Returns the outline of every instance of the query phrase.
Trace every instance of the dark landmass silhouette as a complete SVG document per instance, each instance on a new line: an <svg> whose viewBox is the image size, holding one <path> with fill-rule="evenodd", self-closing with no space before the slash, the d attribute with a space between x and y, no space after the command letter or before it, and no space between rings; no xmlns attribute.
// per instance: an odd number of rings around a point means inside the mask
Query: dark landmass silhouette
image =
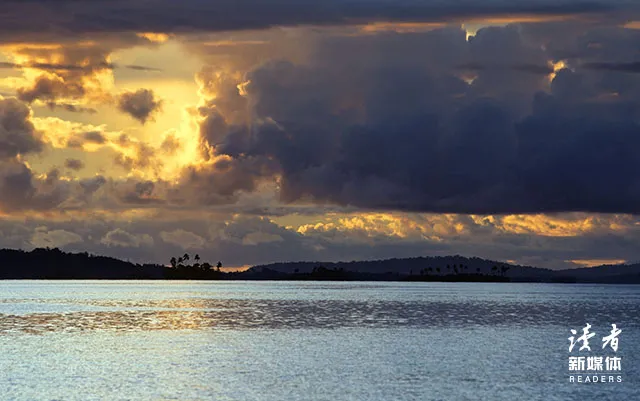
<svg viewBox="0 0 640 401"><path fill-rule="evenodd" d="M171 258L170 265L146 264L137 264L109 257L91 255L87 253L68 253L57 249L39 248L31 251L0 249L0 279L122 279L225 280L320 280L353 281L499 282L595 283L628 284L640 284L640 263L625 265L606 265L588 268L554 270L510 264L473 257L469 258L460 256L397 258L382 260L342 262L288 262L254 266L243 272L224 272L220 261L214 266L207 262L201 262L199 255L191 257L188 253L178 258Z"/></svg>

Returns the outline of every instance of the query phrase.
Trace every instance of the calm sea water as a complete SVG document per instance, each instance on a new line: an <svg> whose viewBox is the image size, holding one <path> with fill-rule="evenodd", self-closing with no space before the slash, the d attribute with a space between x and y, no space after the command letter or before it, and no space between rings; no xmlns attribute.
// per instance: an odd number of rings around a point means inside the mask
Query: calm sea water
<svg viewBox="0 0 640 401"><path fill-rule="evenodd" d="M0 400L459 400L640 400L640 286L540 284L264 282L67 281L0 281ZM622 383L569 383L568 356L621 356ZM587 321L596 335L590 341L592 352L568 352L570 328L580 331ZM617 353L601 349L601 337L610 333L612 322L622 329Z"/></svg>

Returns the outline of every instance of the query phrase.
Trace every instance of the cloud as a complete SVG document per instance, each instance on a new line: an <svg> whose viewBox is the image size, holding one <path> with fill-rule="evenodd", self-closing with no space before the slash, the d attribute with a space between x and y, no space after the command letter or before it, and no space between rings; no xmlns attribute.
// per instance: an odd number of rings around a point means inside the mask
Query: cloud
<svg viewBox="0 0 640 401"><path fill-rule="evenodd" d="M238 201L240 194L257 191L261 178L272 177L275 170L272 162L260 157L240 160L225 156L220 156L205 163L189 166L183 169L176 185L171 188L167 198L171 203L181 205L193 205L199 207L203 205L211 205L232 204Z"/></svg>
<svg viewBox="0 0 640 401"><path fill-rule="evenodd" d="M188 0L181 3L180 12L176 14L175 3L171 0L153 0L142 3L119 0L112 1L96 0L90 2L33 0L14 4L7 10L0 22L4 32L22 35L32 32L70 32L75 33L136 31L141 32L220 31L260 29L284 25L294 26L307 25L342 25L352 23L400 21L440 21L491 16L538 15L542 16L575 15L587 13L626 12L628 17L636 9L631 2L620 0L596 0L588 2L573 0L558 1L546 0L531 0L516 2L490 1L479 2L474 0L461 1L454 4L444 3L434 0L426 0L403 3L387 0L363 3L355 0L332 0L321 2L265 2L253 0L218 0L212 1Z"/></svg>
<svg viewBox="0 0 640 401"><path fill-rule="evenodd" d="M632 214L640 214L640 167L633 152L639 144L640 82L633 71L640 32L617 27L618 20L586 22L556 18L551 22L480 28L472 38L458 26L407 30L401 34L392 28L364 34L361 27L276 29L265 32L208 35L199 31L170 37L209 64L196 75L200 99L181 126L147 142L135 137L157 127L124 127L118 118L100 126L99 115L75 115L77 124L50 117L31 117L30 107L15 99L5 100L7 117L0 140L0 245L31 247L37 227L46 226L36 241L62 244L73 232L84 240L59 246L144 261L164 262L187 249L196 249L207 260L240 265L282 260L343 260L459 253L557 267L583 261L616 259L637 260L638 223ZM117 105L118 89L112 86L114 65L106 65L116 49L157 45L142 36L123 32L116 34L87 34L85 44L67 42L18 46L10 61L32 63L18 72L24 74L19 93L39 112L80 111L94 105ZM156 92L138 102L141 122L152 119ZM66 159L87 162L80 179L75 174ZM226 35L244 39L237 42L208 39ZM91 152L91 163L80 153Z"/></svg>
<svg viewBox="0 0 640 401"><path fill-rule="evenodd" d="M102 144L106 143L106 139L103 133L102 133L98 131L91 131L83 134L83 139L87 142L97 144Z"/></svg>
<svg viewBox="0 0 640 401"><path fill-rule="evenodd" d="M118 109L123 112L128 114L142 124L144 124L162 109L162 101L156 96L152 90L146 89L140 89L135 92L126 92L120 95L118 99Z"/></svg>
<svg viewBox="0 0 640 401"><path fill-rule="evenodd" d="M123 149L117 153L114 159L115 164L116 164L128 171L136 170L146 170L151 169L155 172L158 173L163 166L163 160L158 157L157 149L144 142L135 141L128 139L125 141L118 141L118 143Z"/></svg>
<svg viewBox="0 0 640 401"><path fill-rule="evenodd" d="M52 248L64 247L71 244L83 242L82 237L75 233L63 230L54 230L48 231L46 227L38 227L36 230L31 239L31 244L35 247L43 248L47 247Z"/></svg>
<svg viewBox="0 0 640 401"><path fill-rule="evenodd" d="M483 71L488 69L501 70L510 69L521 72L541 75L548 76L554 72L553 67L548 65L524 64L516 64L507 66L499 65L468 64L464 64L456 67L462 70L479 71Z"/></svg>
<svg viewBox="0 0 640 401"><path fill-rule="evenodd" d="M13 62L1 62L0 68L12 68L21 70L22 78L12 80L11 86L20 100L40 106L45 105L52 109L61 109L69 112L95 114L98 110L92 105L118 105L118 98L115 94L114 82L114 70L118 68L139 71L159 71L155 68L138 65L118 65L110 62L113 53L125 49L141 44L152 46L146 39L138 37L134 32L89 36L80 40L73 36L56 35L39 38L34 34L36 43L12 42L13 36L4 40L0 32L0 43L6 44L5 54ZM144 109L144 92L128 102L127 112L133 112L138 119L150 117Z"/></svg>
<svg viewBox="0 0 640 401"><path fill-rule="evenodd" d="M169 232L165 231L160 232L160 236L164 242L175 245L185 250L192 249L202 249L205 244L205 239L191 232L180 229Z"/></svg>
<svg viewBox="0 0 640 401"><path fill-rule="evenodd" d="M0 99L0 160L9 158L13 158L20 154L24 154L42 151L43 144L31 120L32 114L28 106L25 105L14 98Z"/></svg>
<svg viewBox="0 0 640 401"><path fill-rule="evenodd" d="M79 184L85 194L91 195L108 182L103 176L98 176L89 179L79 180Z"/></svg>
<svg viewBox="0 0 640 401"><path fill-rule="evenodd" d="M32 184L32 173L30 169L22 163L16 162L11 162L0 165L0 208L3 210L12 210L19 209L31 203L30 200L34 197L36 190Z"/></svg>
<svg viewBox="0 0 640 401"><path fill-rule="evenodd" d="M278 181L282 201L290 203L311 201L364 208L449 213L529 213L575 211L640 213L639 163L629 150L639 146L640 128L635 116L640 112L640 82L618 76L594 75L593 70L542 68L555 61L545 52L542 38L513 26L480 29L470 41L461 29L449 28L402 35L385 33L373 36L331 37L318 40L308 61L295 64L282 59L259 65L234 82L227 82L221 72L203 70L199 79L207 93L216 93L200 110L200 133L204 154L216 161L226 156L225 164L245 173L225 175L224 187L249 191L270 175ZM212 183L204 193L220 192L221 171L210 169L192 173L193 182ZM507 69L479 68L471 85L455 66L463 65L508 65ZM618 93L616 101L600 98L612 92ZM260 170L249 166L269 166Z"/></svg>
<svg viewBox="0 0 640 401"><path fill-rule="evenodd" d="M68 103L62 103L50 102L46 104L51 110L57 109L61 109L65 111L75 113L79 113L96 114L97 110L93 108L80 106Z"/></svg>
<svg viewBox="0 0 640 401"><path fill-rule="evenodd" d="M133 261L167 263L170 257L183 254L187 250L197 250L203 260L215 263L219 259L227 266L238 266L285 260L345 260L456 254L501 260L512 259L520 263L529 263L554 268L575 266L571 260L638 260L637 242L640 238L640 223L637 217L628 215L594 215L577 213L529 218L525 216L477 216L432 214L359 212L304 217L292 215L284 217L285 222L299 221L291 226L277 219L261 218L215 212L143 213L125 210L114 212L82 212L57 219L32 213L28 219L0 218L0 247L33 247L32 239L37 231L52 232L60 230L79 235L83 241L58 246L67 251L83 250L91 253L127 258ZM163 232L175 242L166 242L159 234ZM76 238L66 234L56 235L50 238Z"/></svg>
<svg viewBox="0 0 640 401"><path fill-rule="evenodd" d="M65 201L69 196L71 189L70 184L60 179L58 170L52 170L40 177L35 177L31 169L25 164L15 160L6 162L0 162L0 210L5 211L16 211L37 210L42 211L55 209Z"/></svg>
<svg viewBox="0 0 640 401"><path fill-rule="evenodd" d="M613 71L631 73L640 73L640 62L619 63L611 62L600 62L598 63L586 63L582 65L583 68L597 70Z"/></svg>
<svg viewBox="0 0 640 401"><path fill-rule="evenodd" d="M8 62L0 62L0 68L21 69L34 69L46 71L79 71L92 72L96 70L122 68L140 71L147 71L158 72L163 70L157 68L137 65L128 65L120 66L116 64L102 62L95 65L76 65L30 62L25 64L21 64Z"/></svg>
<svg viewBox="0 0 640 401"><path fill-rule="evenodd" d="M84 162L78 159L74 159L70 158L65 160L65 164L64 164L66 168L76 171L78 171L84 168L85 166Z"/></svg>
<svg viewBox="0 0 640 401"><path fill-rule="evenodd" d="M158 205L162 204L166 201L158 197L155 195L157 185L159 188L160 184L148 180L144 181L132 180L130 179L119 183L115 186L114 191L121 202L131 205Z"/></svg>
<svg viewBox="0 0 640 401"><path fill-rule="evenodd" d="M86 93L83 85L77 82L71 82L65 81L61 76L41 76L37 78L31 87L23 88L18 88L17 93L17 97L24 102L32 103L36 100L41 100L53 103L60 98L71 99L73 100L82 98Z"/></svg>
<svg viewBox="0 0 640 401"><path fill-rule="evenodd" d="M266 243L279 242L284 241L280 235L267 233L258 232L254 232L246 235L243 239L243 245L257 245L262 243Z"/></svg>
<svg viewBox="0 0 640 401"><path fill-rule="evenodd" d="M135 65L127 65L123 67L125 68L138 71L142 71L159 72L163 70L159 68L145 66Z"/></svg>
<svg viewBox="0 0 640 401"><path fill-rule="evenodd" d="M110 247L116 247L135 248L143 246L153 246L154 242L152 237L147 234L132 234L122 229L118 228L107 233L99 242Z"/></svg>

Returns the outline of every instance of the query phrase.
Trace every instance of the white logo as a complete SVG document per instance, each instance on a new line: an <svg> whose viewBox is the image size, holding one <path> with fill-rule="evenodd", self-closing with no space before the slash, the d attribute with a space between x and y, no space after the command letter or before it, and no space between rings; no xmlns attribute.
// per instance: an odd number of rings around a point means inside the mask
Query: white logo
<svg viewBox="0 0 640 401"><path fill-rule="evenodd" d="M598 356L569 356L569 362L568 366L569 374L569 381L579 383L603 383L622 382L621 367L622 358L614 355ZM578 332L574 329L570 329L571 335L568 339L570 343L569 348L569 353L573 352L576 345L580 342L581 346L577 350L578 354L583 351L587 352L591 352L590 340L597 334L591 331L592 326L587 322L585 326L582 330L582 335L576 338ZM611 324L612 328L609 335L602 337L602 351L609 347L615 354L618 350L619 344L619 336L622 330L618 328L616 324Z"/></svg>

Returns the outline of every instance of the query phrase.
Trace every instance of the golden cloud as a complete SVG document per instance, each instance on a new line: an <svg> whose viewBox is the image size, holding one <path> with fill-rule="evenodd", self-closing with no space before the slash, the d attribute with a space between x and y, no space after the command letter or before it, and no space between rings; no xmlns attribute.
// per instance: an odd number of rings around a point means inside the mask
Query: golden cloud
<svg viewBox="0 0 640 401"><path fill-rule="evenodd" d="M393 237L401 239L427 240L439 241L446 237L450 237L468 234L469 230L463 221L463 217L451 214L419 214L397 213L359 213L343 216L338 214L330 215L323 221L299 225L295 230L299 233L305 235L312 235L318 233L353 233L365 238L382 237Z"/></svg>
<svg viewBox="0 0 640 401"><path fill-rule="evenodd" d="M573 260L568 260L567 262L577 265L581 267L588 267L586 268L604 265L616 265L626 263L626 260L622 259L575 259Z"/></svg>
<svg viewBox="0 0 640 401"><path fill-rule="evenodd" d="M595 232L612 231L626 231L632 224L632 217L625 215L612 215L608 216L598 215L592 215L581 213L573 213L560 216L548 215L541 214L537 215L480 216L472 216L472 218L477 224L486 226L490 225L505 233L520 234L532 234L551 237L573 237Z"/></svg>

